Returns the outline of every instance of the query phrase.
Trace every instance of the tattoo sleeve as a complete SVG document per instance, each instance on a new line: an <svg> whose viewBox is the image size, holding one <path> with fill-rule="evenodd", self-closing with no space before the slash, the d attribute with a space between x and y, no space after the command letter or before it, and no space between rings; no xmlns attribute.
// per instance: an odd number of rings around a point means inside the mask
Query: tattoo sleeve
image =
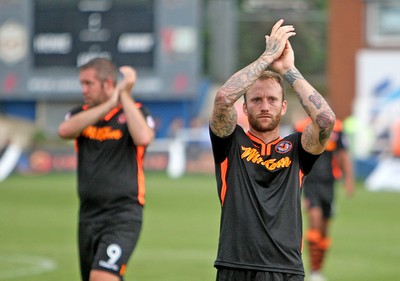
<svg viewBox="0 0 400 281"><path fill-rule="evenodd" d="M320 153L322 148L326 146L327 141L328 141L335 122L335 115L325 100L304 78L296 68L287 71L284 75L284 77L289 84L293 87L301 105L309 116L310 116L313 122L304 130L303 135L302 142L306 150L312 152ZM300 82L295 84L295 80Z"/></svg>

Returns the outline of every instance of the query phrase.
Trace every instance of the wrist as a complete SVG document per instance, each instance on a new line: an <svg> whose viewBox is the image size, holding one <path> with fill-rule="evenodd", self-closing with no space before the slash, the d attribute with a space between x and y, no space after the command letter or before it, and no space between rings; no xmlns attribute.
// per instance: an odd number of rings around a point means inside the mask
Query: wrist
<svg viewBox="0 0 400 281"><path fill-rule="evenodd" d="M282 76L289 75L289 74L294 72L298 72L298 70L293 66L291 67L287 67L283 68L280 70L279 71L279 72Z"/></svg>
<svg viewBox="0 0 400 281"><path fill-rule="evenodd" d="M266 69L273 63L274 59L273 57L267 54L264 54L260 56L258 60L264 67L264 69Z"/></svg>
<svg viewBox="0 0 400 281"><path fill-rule="evenodd" d="M295 67L290 67L292 68L285 69L281 74L288 83L293 87L294 82L299 79L304 80L303 76L301 74Z"/></svg>

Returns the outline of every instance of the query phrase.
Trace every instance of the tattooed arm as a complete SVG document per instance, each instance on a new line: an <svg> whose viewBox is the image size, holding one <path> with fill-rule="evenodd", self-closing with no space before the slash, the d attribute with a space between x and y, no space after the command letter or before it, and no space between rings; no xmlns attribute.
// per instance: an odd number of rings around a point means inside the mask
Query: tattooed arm
<svg viewBox="0 0 400 281"><path fill-rule="evenodd" d="M304 78L294 65L294 54L289 41L288 41L280 58L276 60L271 64L271 68L280 73L293 88L299 100L301 105L309 116L310 116L312 121L304 130L301 141L304 149L308 152L314 154L319 154L324 151L328 141L335 122L335 114L325 100Z"/></svg>
<svg viewBox="0 0 400 281"><path fill-rule="evenodd" d="M335 123L335 114L322 96L307 82L295 67L284 74L285 78L293 88L302 106L306 112L311 118L312 122L305 128L301 139L303 148L307 151L313 154L319 154L324 151Z"/></svg>
<svg viewBox="0 0 400 281"><path fill-rule="evenodd" d="M273 27L270 35L265 36L266 40L266 48L262 55L254 62L237 72L227 80L225 84L218 90L214 101L214 105L212 115L210 119L210 127L213 133L220 137L227 137L232 133L237 123L237 113L234 104L241 96L245 94L250 87L255 83L258 78L270 65L273 61L281 56L288 38L295 35L294 28L292 25L282 26L284 20L279 20Z"/></svg>

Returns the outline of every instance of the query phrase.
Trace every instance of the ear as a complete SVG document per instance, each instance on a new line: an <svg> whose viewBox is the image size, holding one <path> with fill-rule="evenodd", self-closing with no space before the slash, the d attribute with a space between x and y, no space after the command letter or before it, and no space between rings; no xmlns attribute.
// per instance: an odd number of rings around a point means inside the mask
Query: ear
<svg viewBox="0 0 400 281"><path fill-rule="evenodd" d="M242 109L245 115L248 116L247 103L245 102L243 102Z"/></svg>
<svg viewBox="0 0 400 281"><path fill-rule="evenodd" d="M287 106L288 104L286 100L284 100L282 104L281 113L282 116L285 115L285 114L287 110Z"/></svg>

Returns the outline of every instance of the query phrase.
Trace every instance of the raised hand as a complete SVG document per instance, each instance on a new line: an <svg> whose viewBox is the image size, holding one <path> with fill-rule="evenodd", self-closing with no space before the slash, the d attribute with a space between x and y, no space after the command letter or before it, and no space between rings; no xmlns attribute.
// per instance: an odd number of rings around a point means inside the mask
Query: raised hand
<svg viewBox="0 0 400 281"><path fill-rule="evenodd" d="M261 56L261 58L271 62L281 57L282 54L287 44L289 38L295 35L294 28L292 25L288 25L282 26L284 21L285 20L281 19L272 27L271 34L265 36L266 46L264 53Z"/></svg>
<svg viewBox="0 0 400 281"><path fill-rule="evenodd" d="M273 61L271 65L270 66L273 70L281 74L281 75L285 74L288 70L295 68L294 60L294 53L290 43L288 39L282 53L280 57Z"/></svg>
<svg viewBox="0 0 400 281"><path fill-rule="evenodd" d="M136 74L136 70L133 68L129 66L123 66L119 68L120 71L123 75L123 79L118 83L117 88L120 91L130 94L133 87L136 81L137 76Z"/></svg>

